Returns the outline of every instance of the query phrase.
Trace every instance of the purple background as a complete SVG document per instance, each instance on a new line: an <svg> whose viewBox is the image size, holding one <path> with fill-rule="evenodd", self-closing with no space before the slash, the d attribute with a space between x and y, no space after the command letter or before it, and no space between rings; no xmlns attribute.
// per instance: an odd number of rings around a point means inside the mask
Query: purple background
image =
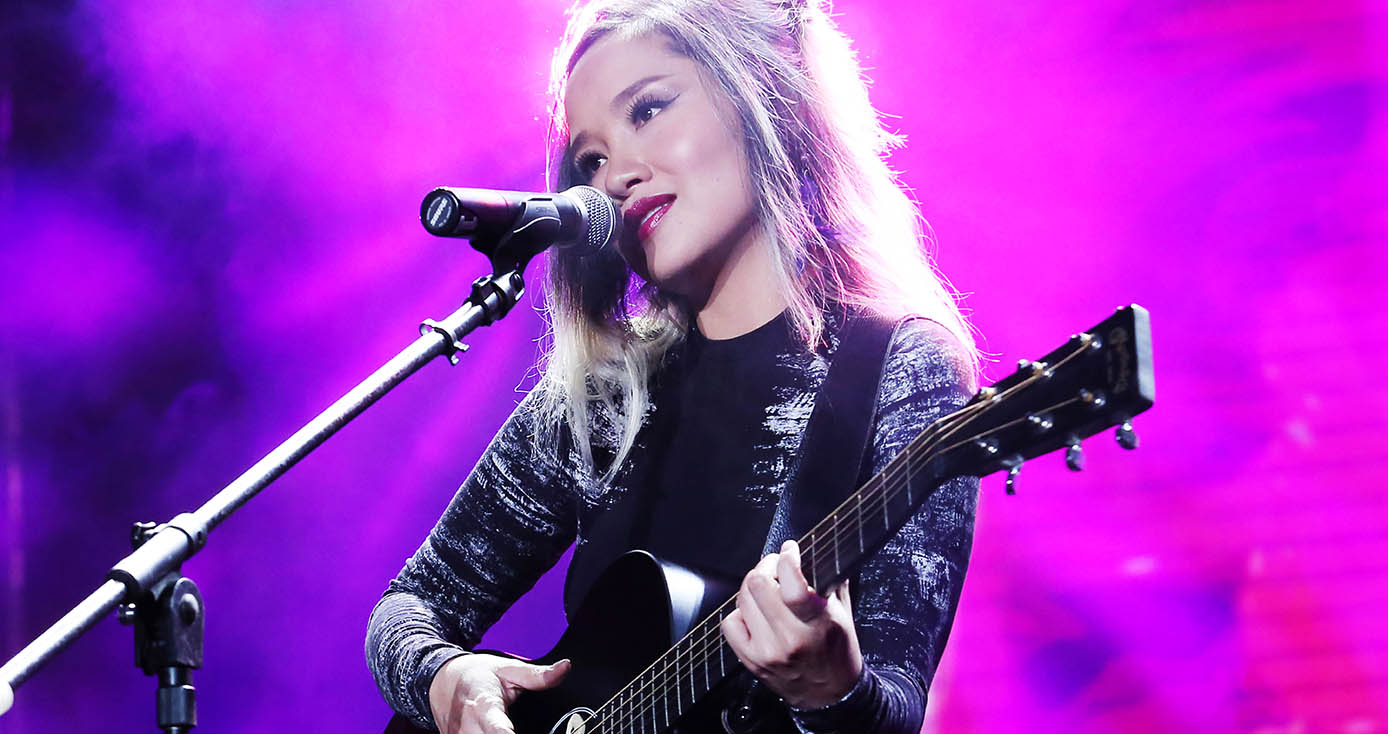
<svg viewBox="0 0 1388 734"><path fill-rule="evenodd" d="M1388 320L1379 298L1388 286L1388 11L1382 2L1004 2L841 1L837 9L872 71L875 100L911 142L894 157L938 234L940 264L963 292L991 355L993 380L1130 301L1152 310L1159 389L1157 407L1138 421L1143 450L1124 454L1108 438L1090 440L1090 471L1071 476L1053 456L1027 467L1016 498L985 480L973 565L929 715L939 731L1388 731L1388 506L1384 489ZM7 657L93 588L126 547L127 523L193 508L414 337L417 321L452 311L484 264L464 243L428 238L415 220L419 199L435 184L540 189L545 75L562 23L562 0L495 3L10 2L4 11L0 99L0 390L2 657ZM206 730L375 731L388 715L362 662L364 620L384 585L421 540L533 373L541 320L527 307L478 336L461 366L433 363L221 528L187 570L209 603L207 667L197 675ZM25 685L0 731L153 730L153 685L131 667L130 632L108 619ZM558 635L558 576L551 575L489 635L487 643L537 655Z"/></svg>

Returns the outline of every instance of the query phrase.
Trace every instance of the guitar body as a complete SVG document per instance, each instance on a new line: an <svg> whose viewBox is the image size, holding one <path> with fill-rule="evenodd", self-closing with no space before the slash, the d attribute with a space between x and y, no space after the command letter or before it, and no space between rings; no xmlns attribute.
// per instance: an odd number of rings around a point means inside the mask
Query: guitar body
<svg viewBox="0 0 1388 734"><path fill-rule="evenodd" d="M522 693L508 712L519 734L585 734L587 717L682 638L695 623L736 589L732 585L705 577L639 550L620 556L594 583L560 640L550 652L532 662L544 665L564 659L571 659L573 667L560 685L548 690ZM722 731L720 697L714 695L685 717L675 729L691 733ZM386 729L386 734L409 734L423 732L404 717L396 714ZM654 722L633 722L632 732L657 732Z"/></svg>

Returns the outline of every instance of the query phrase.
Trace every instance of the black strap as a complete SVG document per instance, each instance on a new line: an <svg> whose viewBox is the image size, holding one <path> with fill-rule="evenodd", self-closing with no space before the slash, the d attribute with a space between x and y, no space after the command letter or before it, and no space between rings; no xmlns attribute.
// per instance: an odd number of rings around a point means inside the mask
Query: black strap
<svg viewBox="0 0 1388 734"><path fill-rule="evenodd" d="M870 432L876 413L877 398L889 344L899 322L873 313L859 311L850 315L811 414L801 446L796 470L782 494L771 523L763 554L777 552L785 539L799 539L869 478Z"/></svg>

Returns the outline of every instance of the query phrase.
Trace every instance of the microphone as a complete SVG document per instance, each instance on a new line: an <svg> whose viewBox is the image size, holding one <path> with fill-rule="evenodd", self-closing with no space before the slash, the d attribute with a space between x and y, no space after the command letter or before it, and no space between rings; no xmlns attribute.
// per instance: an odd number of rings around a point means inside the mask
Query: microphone
<svg viewBox="0 0 1388 734"><path fill-rule="evenodd" d="M435 236L471 239L473 247L489 255L497 254L503 247L526 259L551 246L577 248L583 256L596 253L616 240L620 231L621 215L616 203L608 196L592 186L576 186L560 193L531 193L485 189L441 187L430 192L421 203L421 222L427 231Z"/></svg>

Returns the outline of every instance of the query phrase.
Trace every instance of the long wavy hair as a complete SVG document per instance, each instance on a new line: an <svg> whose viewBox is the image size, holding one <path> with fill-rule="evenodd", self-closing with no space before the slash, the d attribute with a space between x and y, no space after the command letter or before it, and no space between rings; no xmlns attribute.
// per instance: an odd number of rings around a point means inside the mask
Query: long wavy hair
<svg viewBox="0 0 1388 734"><path fill-rule="evenodd" d="M600 38L662 34L674 50L698 63L710 83L730 100L745 140L750 184L756 192L760 225L773 252L776 282L788 303L788 320L807 350L822 341L827 309L833 304L868 308L892 316L920 314L942 324L960 341L977 368L976 344L949 285L931 264L929 229L885 158L902 140L885 128L872 104L850 40L838 30L819 0L581 0L570 9L567 30L553 60L550 82L551 107L546 175L556 192L583 179L567 153L569 132L563 109L568 79L579 58ZM583 258L555 249L548 255L546 304L552 333L542 375L539 426L567 426L587 466L608 482L628 455L648 409L650 381L668 349L682 340L693 316L681 300L634 276L614 247L598 255ZM592 450L599 445L611 460L595 468Z"/></svg>

